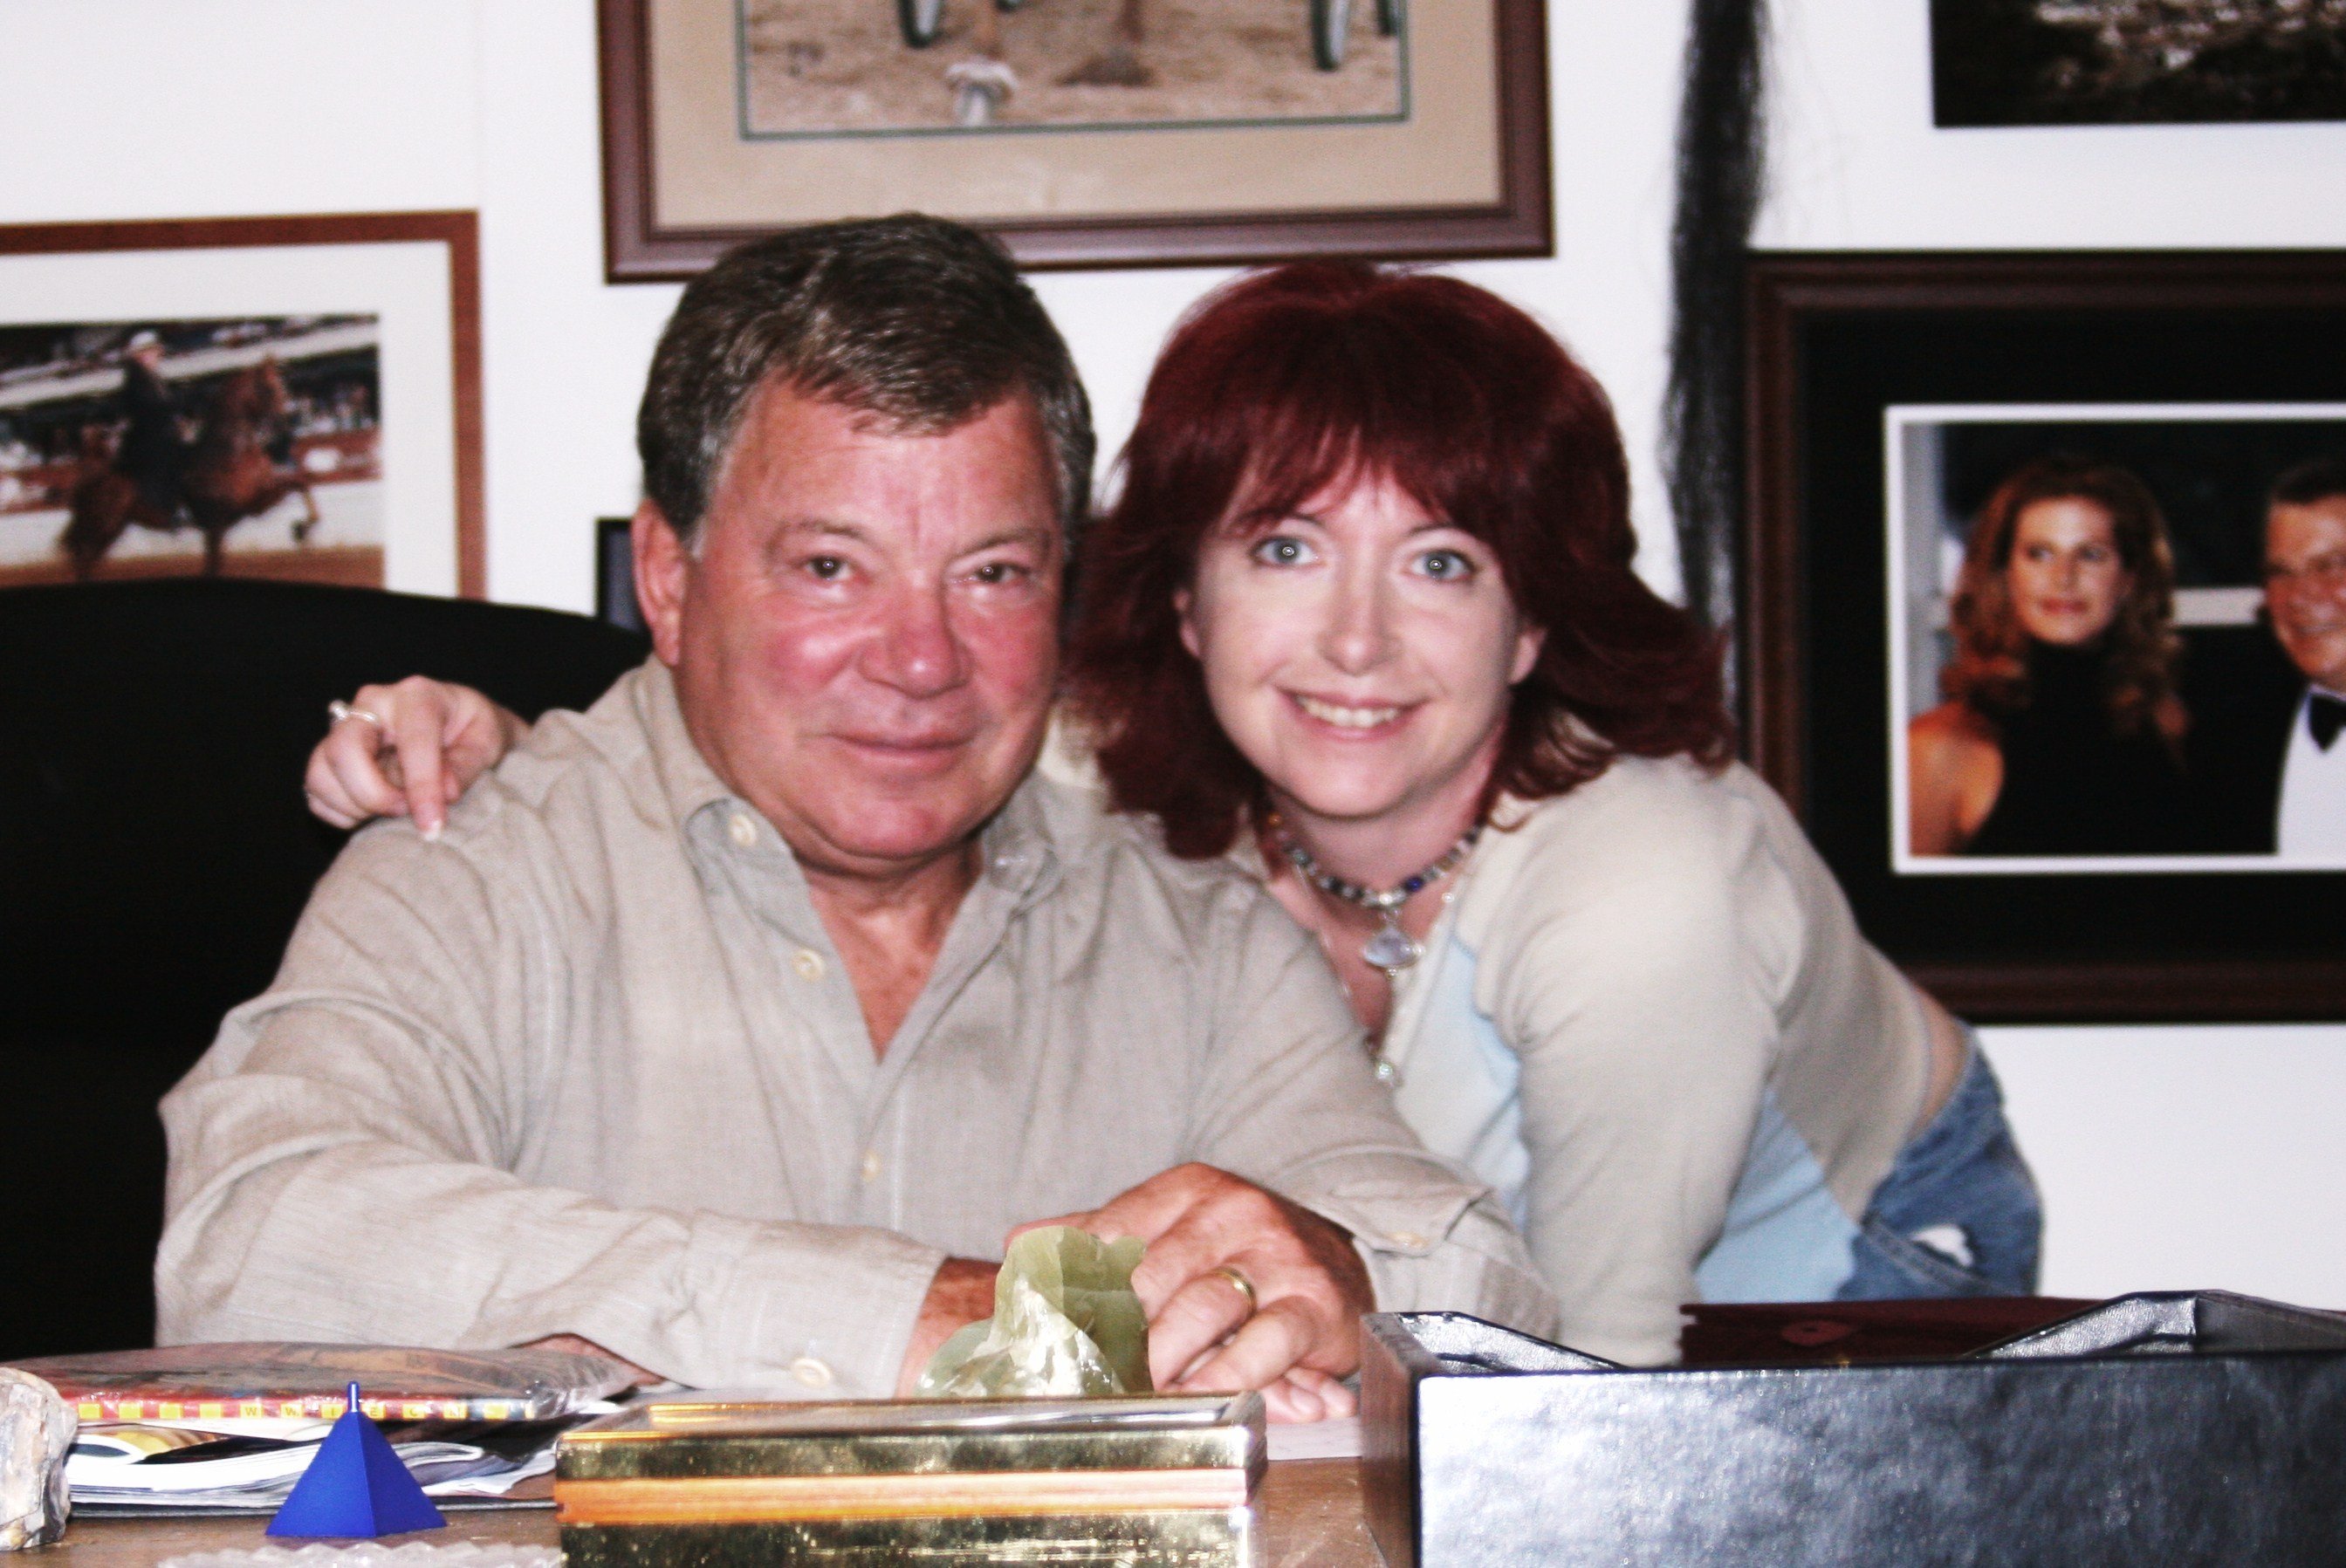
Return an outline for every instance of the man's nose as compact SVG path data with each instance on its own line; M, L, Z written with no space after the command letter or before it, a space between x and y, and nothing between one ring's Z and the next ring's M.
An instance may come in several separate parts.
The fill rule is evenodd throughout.
M907 585L891 596L882 610L882 621L862 663L864 676L913 697L934 696L960 686L968 677L968 654L954 628L946 593L942 585Z
M1391 609L1382 582L1367 574L1340 574L1331 585L1322 637L1322 654L1332 666L1348 674L1364 674L1392 656L1395 646L1391 623Z

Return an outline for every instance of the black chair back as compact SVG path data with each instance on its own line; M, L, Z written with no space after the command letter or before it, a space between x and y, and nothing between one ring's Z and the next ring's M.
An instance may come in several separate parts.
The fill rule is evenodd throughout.
M210 1044L222 1013L270 983L295 920L342 838L309 816L301 791L304 758L327 726L326 704L362 685L419 672L476 686L522 714L586 706L647 652L643 638L585 617L531 608L318 585L194 578L0 591L0 1085L5 1085L10 1194L0 1201L0 1358L148 1344L153 1331L151 1265L160 1223L163 1142L154 1104Z

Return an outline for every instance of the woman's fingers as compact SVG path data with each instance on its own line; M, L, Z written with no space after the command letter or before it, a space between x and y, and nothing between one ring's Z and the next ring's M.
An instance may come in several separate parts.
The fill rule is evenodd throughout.
M382 715L388 740L396 756L399 784L405 808L426 840L436 840L444 825L449 797L445 767L451 708L443 687L423 677L410 677L393 688L362 687L360 706Z
M319 814L346 828L372 817L403 812L406 808L400 791L385 773L378 748L382 745L380 728L362 718L352 718L337 721L313 750L305 779L305 789L313 800L331 809Z

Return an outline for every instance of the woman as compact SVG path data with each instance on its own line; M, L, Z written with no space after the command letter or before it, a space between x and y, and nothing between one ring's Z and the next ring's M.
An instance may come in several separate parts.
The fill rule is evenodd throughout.
M2151 854L2192 849L2180 753L2187 716L2173 686L2178 643L2171 628L2173 565L2157 502L2136 476L2111 464L2055 455L2020 467L1990 495L1973 529L1951 614L1956 655L1941 677L1945 702L1913 720L1908 732L1911 851L1918 855Z
M1111 808L1150 813L1178 856L1235 855L1323 942L1411 1125L1504 1195L1565 1305L1566 1342L1628 1362L1672 1357L1681 1301L2027 1290L2035 1270L2035 1192L2004 1128L1994 1083L1964 1033L1858 936L1840 892L1777 799L1729 754L1716 646L1635 576L1623 447L1602 392L1543 330L1497 298L1451 279L1315 262L1239 280L1177 330L1148 385L1117 506L1087 536L1069 668L1071 727L1088 741ZM345 723L314 759L311 783L332 814L358 815L376 738ZM452 724L492 751L497 721L476 697L467 719L429 687L362 693L427 738Z

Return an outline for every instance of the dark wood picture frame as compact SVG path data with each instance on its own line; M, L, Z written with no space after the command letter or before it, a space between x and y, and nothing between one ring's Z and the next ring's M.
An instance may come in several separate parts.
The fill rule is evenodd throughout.
M1008 219L977 224L1003 239L1023 268L1039 270L1200 265L1249 265L1307 256L1430 260L1551 255L1554 251L1545 0L1485 0L1494 7L1501 196L1488 205L1378 210L1290 210L1270 216L1231 214ZM613 282L688 280L730 247L772 230L772 227L665 228L658 222L651 139L648 0L598 0L607 278Z
M2346 1019L2346 940L2335 913L2346 901L2346 873L2293 870L1902 877L1892 870L1889 715L1884 411L1894 403L2346 403L2346 252L1778 253L1754 257L1750 272L1748 513L1738 625L1748 758L1798 812L1876 943L1956 1010L1983 1022Z
M418 211L33 224L0 228L0 256L435 242L447 247L448 273L457 597L485 598L484 485L480 282L477 214L470 210Z

